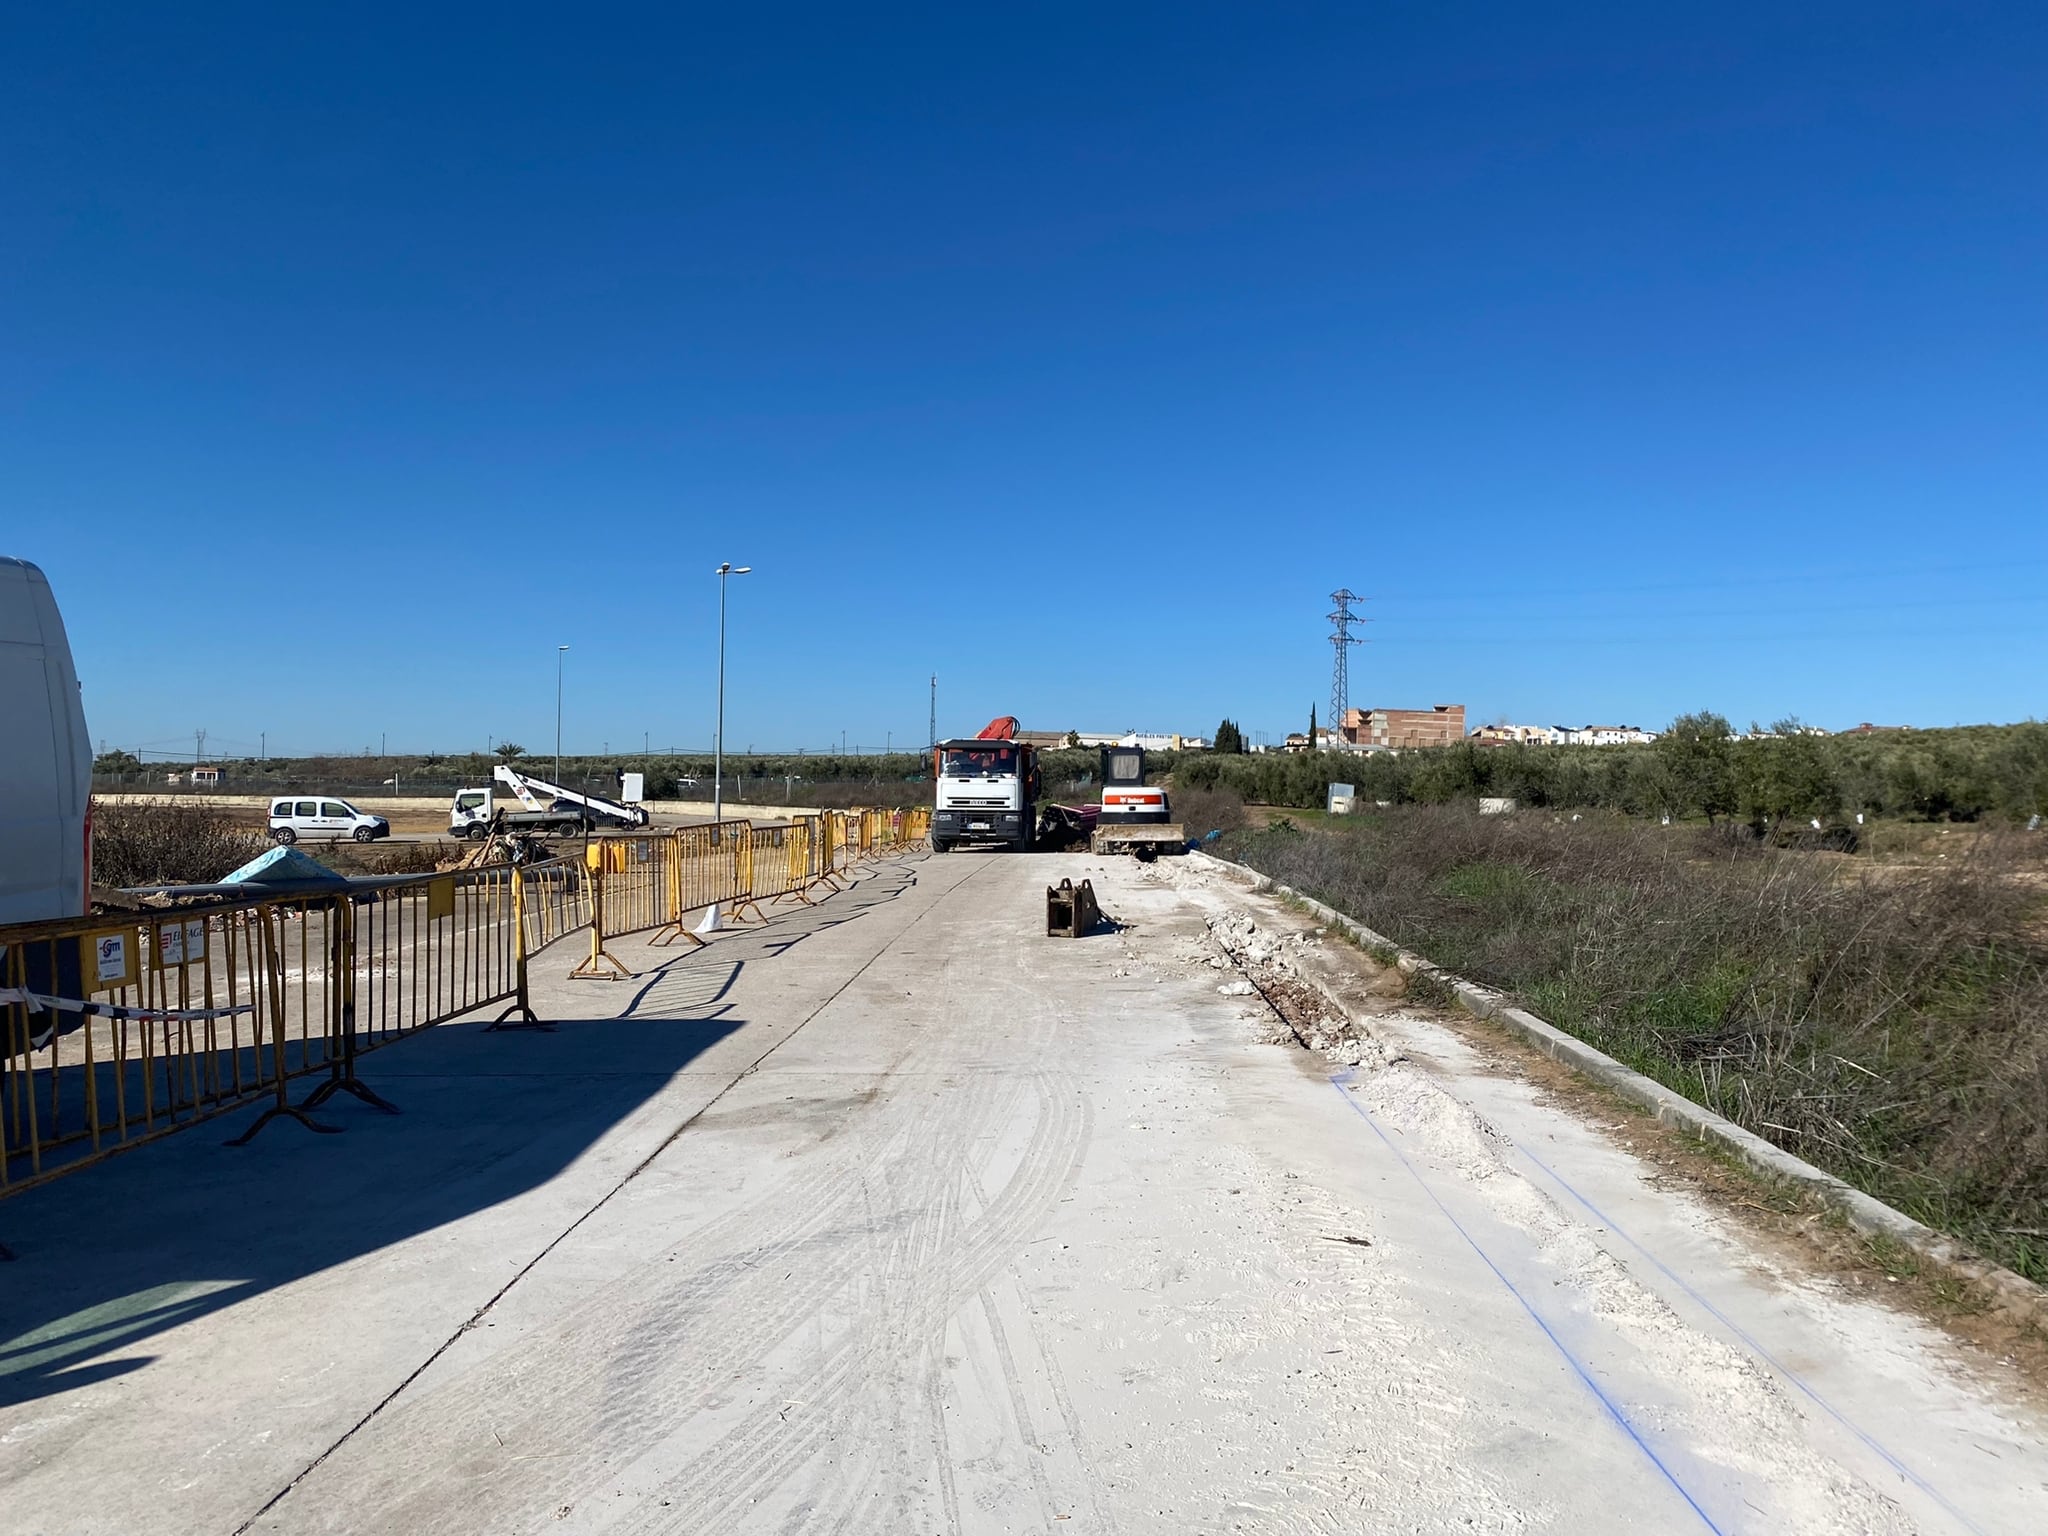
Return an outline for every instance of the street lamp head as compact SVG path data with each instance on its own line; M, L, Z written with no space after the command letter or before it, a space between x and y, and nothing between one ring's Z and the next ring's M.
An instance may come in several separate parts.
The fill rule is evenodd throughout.
M751 567L743 566L734 566L729 562L724 562L714 573L723 576L730 574L746 574L751 571Z
M565 644L557 647L558 652L564 652L571 648Z

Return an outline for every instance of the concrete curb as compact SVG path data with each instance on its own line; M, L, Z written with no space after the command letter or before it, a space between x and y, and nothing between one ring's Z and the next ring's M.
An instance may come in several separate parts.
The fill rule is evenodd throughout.
M1684 1128L1730 1152L1751 1169L1809 1191L1861 1233L1893 1241L1956 1276L2004 1311L2048 1328L2048 1291L1792 1154L1721 1115L1686 1098L1523 1009L1507 1006L1501 995L1457 977L1344 914L1247 867L1200 852L1212 865L1252 879L1256 890L1277 894L1305 907L1325 923L1344 930L1366 946L1394 951L1403 973L1433 975L1452 990L1464 1011L1500 1026L1557 1061L1652 1113L1660 1122ZM1329 999L1342 1010L1342 998Z

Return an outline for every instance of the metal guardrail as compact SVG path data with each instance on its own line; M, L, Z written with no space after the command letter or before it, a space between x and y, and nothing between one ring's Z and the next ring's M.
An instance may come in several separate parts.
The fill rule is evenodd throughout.
M240 1140L245 1142L280 1115L325 1132L309 1112L339 1091L391 1108L356 1077L357 1056L406 1035L506 1002L498 1023L536 1023L527 986L530 959L555 941L587 927L592 948L571 976L630 975L604 943L629 933L657 930L655 942L704 941L685 926L685 914L722 904L736 921L765 920L762 902L810 901L820 889L836 889L857 863L913 849L929 832L928 812L824 812L767 828L740 821L589 839L582 855L359 883L344 891L256 895L190 908L0 927L0 1196L271 1095L273 1103ZM290 1102L289 1081L326 1074L300 1104Z

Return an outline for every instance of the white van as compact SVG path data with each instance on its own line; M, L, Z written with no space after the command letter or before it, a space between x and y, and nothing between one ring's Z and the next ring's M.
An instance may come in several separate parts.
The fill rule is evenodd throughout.
M74 664L59 611L43 571L26 561L0 555L0 924L84 914L89 896L91 751Z
M274 799L270 807L269 827L272 838L279 844L290 845L305 837L339 840L346 838L363 844L391 835L387 818L362 812L346 801L329 796L293 796Z

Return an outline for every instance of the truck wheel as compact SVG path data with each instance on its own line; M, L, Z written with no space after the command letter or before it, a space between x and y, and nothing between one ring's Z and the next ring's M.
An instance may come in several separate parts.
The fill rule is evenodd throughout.
M470 841L482 842L488 835L488 827L481 823L474 823L463 829L459 835Z
M372 827L363 826L355 829L352 835L354 841L360 844L367 844L373 841L377 835Z
M281 827L273 830L272 836L277 844L284 846L289 846L296 843L298 837L291 827Z
M952 845L946 840L933 836L930 840L931 851L935 854L945 854L949 852Z

